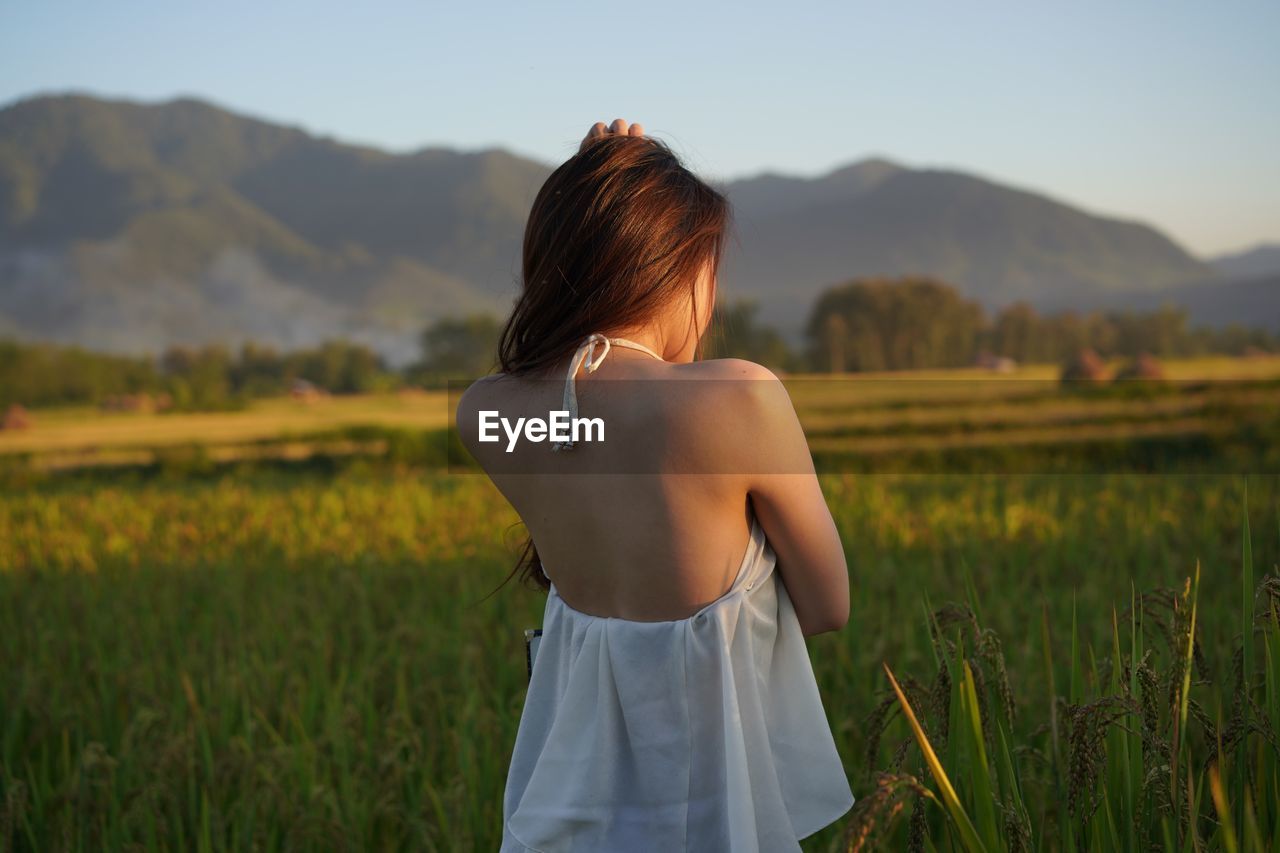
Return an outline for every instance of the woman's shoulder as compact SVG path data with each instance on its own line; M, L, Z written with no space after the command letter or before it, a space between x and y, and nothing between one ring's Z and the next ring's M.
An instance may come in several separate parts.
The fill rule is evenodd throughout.
M698 382L681 386L689 393L673 395L681 403L673 408L675 417L688 432L702 437L698 452L704 454L737 456L745 453L748 457L770 452L791 429L796 417L788 391L779 377L766 366L743 359L726 358L701 361L679 366L673 373Z
M696 396L701 401L699 408L711 408L721 413L739 413L745 416L756 417L780 406L791 409L789 394L780 378L768 368L755 362L737 358L722 358L695 362L679 366L675 372L682 377L707 382L698 387Z
M760 380L774 382L780 382L779 378L768 368L762 365L748 360L736 358L718 358L691 362L677 366L677 370L686 372L690 378L721 380Z
M507 378L506 374L500 373L496 373L481 377L473 381L463 392L459 400L483 396L488 390L492 390L495 386Z
M510 396L519 384L518 378L504 373L495 373L478 378L465 388L456 400L459 409L474 409L480 406L492 405Z
M457 398L454 413L454 419L464 443L473 451L478 420L477 416L480 411L497 407L504 397L502 387L509 378L504 374L498 373L479 378L470 384Z

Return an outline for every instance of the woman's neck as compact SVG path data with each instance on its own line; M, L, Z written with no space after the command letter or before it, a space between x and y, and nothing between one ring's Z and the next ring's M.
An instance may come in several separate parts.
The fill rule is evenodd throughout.
M610 338L621 338L647 347L661 356L664 361L673 362L687 362L693 360L697 342L692 335L672 335L660 327L646 326L648 327L634 327L601 332ZM681 338L688 338L683 342Z

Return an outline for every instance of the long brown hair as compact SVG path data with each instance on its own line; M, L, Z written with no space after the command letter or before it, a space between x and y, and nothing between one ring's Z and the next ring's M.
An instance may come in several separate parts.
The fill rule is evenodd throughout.
M589 334L643 324L675 299L690 298L697 317L697 279L708 262L715 282L732 213L726 197L689 171L667 145L655 138L607 135L592 142L552 172L536 196L526 226L523 245L522 291L500 336L498 358L502 372L513 376L546 370L571 355ZM519 571L522 583L550 589L531 538L527 539L515 568L503 584Z

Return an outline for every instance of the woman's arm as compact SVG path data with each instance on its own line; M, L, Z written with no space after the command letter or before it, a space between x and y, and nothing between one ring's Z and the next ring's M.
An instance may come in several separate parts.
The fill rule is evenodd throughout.
M745 414L735 419L736 445L746 451L741 462L753 510L778 558L778 566L805 635L839 630L847 623L850 611L850 581L844 550L835 524L820 487L806 439L785 386L772 372L751 362L738 361L734 371L743 381L736 384L735 396L742 395Z

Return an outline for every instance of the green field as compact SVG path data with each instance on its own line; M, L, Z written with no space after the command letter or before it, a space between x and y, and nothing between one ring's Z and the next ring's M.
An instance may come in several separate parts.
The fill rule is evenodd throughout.
M913 802L913 783L942 798L890 691L886 662L919 712L984 849L1014 846L1024 826L1033 849L1113 849L1138 844L1198 849L1273 849L1280 835L1280 768L1273 742L1280 725L1280 625L1266 608L1280 605L1280 582L1251 595L1280 562L1280 476L1273 462L1275 372L1241 373L1145 390L1060 391L1040 375L1007 384L974 376L915 376L918 381L792 382L793 394L814 442L830 441L823 485L848 553L853 595L850 625L808 641L826 708L856 796L855 815L804 842L805 850L844 850L848 835L903 850L918 806L922 832L937 849L965 849L964 823L935 801ZM64 417L64 439L16 452L0 499L0 849L370 849L493 850L500 838L501 794L526 685L522 630L539 624L545 598L513 583L488 598L513 566L517 518L483 476L364 451L290 464L180 464L166 458L56 473L40 464L40 453L108 447L106 424L133 416L34 412L36 428ZM966 618L954 605L974 605L983 632L964 638L974 682L959 663L940 689L928 613L938 610L941 648ZM1189 597L1181 598L1198 565L1196 660L1186 717L1178 716ZM1221 775L1231 837L1213 800L1208 765L1225 741ZM1234 741L1232 715L1244 693L1234 671L1247 670L1254 703ZM180 442L226 443L228 421L183 432ZM998 636L1016 713L1007 718L991 638ZM349 400L347 425L389 425L392 402L366 420ZM1164 474L1126 470L1124 454L1170 466ZM898 473L878 473L866 460L888 455L910 462ZM1182 432L1143 435L1128 426L1170 422ZM1232 655L1247 632L1251 653L1236 666ZM256 442L293 427L287 424L247 434ZM871 445L895 437L922 447ZM1134 609L1133 595L1162 590ZM1085 427L1122 433L1090 437Z

